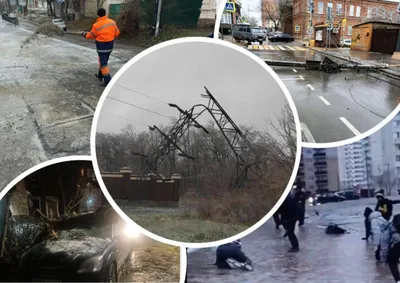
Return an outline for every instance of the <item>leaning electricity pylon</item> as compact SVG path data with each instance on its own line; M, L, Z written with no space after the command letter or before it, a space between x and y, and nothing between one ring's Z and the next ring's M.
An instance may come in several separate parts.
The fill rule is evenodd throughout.
M249 164L248 156L252 150L252 146L247 138L216 99L205 86L206 94L202 94L202 97L208 99L208 104L206 108L213 118L217 125L232 151L236 160L235 172L231 180L231 186L238 187L242 187L247 180L248 169L255 163Z
M179 118L173 126L168 133L165 133L156 126L150 127L148 128L152 131L157 131L163 138L159 145L157 147L155 151L149 157L143 158L146 155L136 153L135 155L140 155L143 159L144 165L138 177L139 182L138 187L146 179L149 173L153 173L159 176L158 172L158 168L166 158L169 154L175 150L179 151L178 155L190 159L194 159L194 158L185 153L179 146L178 144L180 140L189 128L193 127L201 129L208 134L208 130L201 125L195 120L201 115L194 113L194 108L186 111L182 110L178 105L170 103L169 106L175 108L179 111ZM161 180L165 180L162 177Z

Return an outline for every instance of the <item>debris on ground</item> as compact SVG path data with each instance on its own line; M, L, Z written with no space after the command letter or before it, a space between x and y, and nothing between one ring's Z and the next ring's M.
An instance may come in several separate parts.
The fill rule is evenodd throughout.
M65 32L51 22L47 22L42 24L37 28L36 34L40 34L48 36L63 35L64 33Z
M122 274L118 280L122 282L179 282L180 274L180 249L177 247L159 243L146 247L139 247L138 250L134 251L135 255L134 260L128 261L122 269Z

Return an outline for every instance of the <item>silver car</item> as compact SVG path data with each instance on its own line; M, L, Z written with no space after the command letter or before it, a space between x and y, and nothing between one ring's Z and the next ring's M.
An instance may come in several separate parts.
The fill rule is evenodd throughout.
M246 41L249 43L255 42L259 42L261 45L266 39L266 35L261 28L253 27L252 27L248 24L237 24L233 26L232 37L238 42L242 41Z
M56 18L58 19L54 19L53 18L52 23L55 25L65 32L66 32L67 29L66 24L63 20Z

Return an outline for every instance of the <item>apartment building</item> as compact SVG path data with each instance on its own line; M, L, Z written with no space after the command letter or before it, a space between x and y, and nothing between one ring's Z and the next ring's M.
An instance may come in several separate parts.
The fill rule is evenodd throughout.
M327 9L328 5L332 7L332 15L334 24L337 24L344 19L346 19L346 23L343 29L342 34L345 39L351 39L352 27L353 26L367 20L380 20L388 22L395 22L397 18L396 10L398 3L392 1L374 0L314 0L314 11L312 21L314 25L320 23L325 23L327 15ZM293 31L293 34L299 37L304 38L309 36L308 22L309 22L310 15L308 11L308 0L293 0L293 27L300 26L300 33Z
M302 156L297 177L305 184L305 189L314 193L321 193L329 191L335 191L339 190L338 159L336 148L319 149L303 148L302 151Z

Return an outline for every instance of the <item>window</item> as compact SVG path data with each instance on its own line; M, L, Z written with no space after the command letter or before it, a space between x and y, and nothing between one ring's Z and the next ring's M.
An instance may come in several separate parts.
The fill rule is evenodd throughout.
M309 185L309 190L312 190L310 191L314 190L314 186L312 184L310 187Z
M337 4L337 15L342 15L342 4Z
M313 168L308 168L309 173L310 172L313 172Z
M395 159L396 157L396 162L400 162L400 155L396 155L396 156Z
M232 23L232 19L230 13L226 13L222 15L221 23L226 24L230 24Z
M358 6L356 8L356 17L361 17L361 8L362 7Z
M313 159L308 159L308 163L312 163L313 161Z
M395 121L395 125L398 126L400 126L400 121Z
M309 177L309 180L312 181L314 180L314 177ZM400 157L400 156L399 155L399 157ZM400 161L400 160L399 159L399 161Z
M318 14L324 14L324 3L322 2L318 2Z
M352 26L348 26L347 30L348 28L348 35L352 35Z
M307 155L308 154L311 154L312 152L312 150L306 150Z
M372 7L368 7L367 16L369 18L373 17L372 16L372 10L373 8Z
M354 16L354 5L350 5L349 17L350 16Z
M394 138L400 138L400 132L395 132L394 134Z

